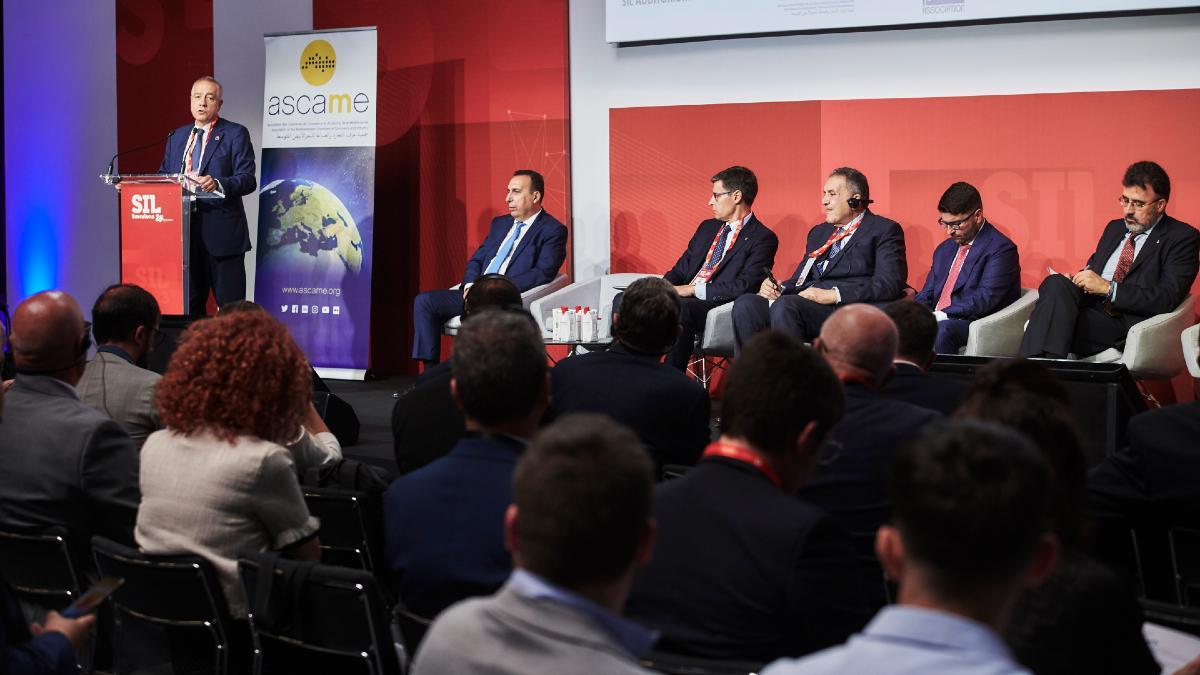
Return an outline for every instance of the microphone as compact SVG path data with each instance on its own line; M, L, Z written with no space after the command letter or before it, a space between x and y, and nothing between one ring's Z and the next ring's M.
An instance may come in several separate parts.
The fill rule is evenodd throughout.
M113 156L107 166L105 173L110 176L113 171L116 159L120 156L133 152L146 149L157 145L160 141L156 140L152 142L130 149L120 151ZM166 140L169 140L175 131L173 128L166 136ZM116 177L113 181L114 184L120 182L120 178Z
M767 279L771 281L773 285L777 288L782 289L782 285L778 282L769 266L764 265L762 269Z
M183 157L181 157L180 161L180 165L177 173L182 174L185 172L188 152L185 152ZM197 126L192 128L191 135L193 139L200 130Z

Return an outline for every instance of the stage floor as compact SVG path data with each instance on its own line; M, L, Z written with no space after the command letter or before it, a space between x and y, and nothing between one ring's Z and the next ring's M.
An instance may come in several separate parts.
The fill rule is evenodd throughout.
M349 404L357 415L361 426L358 444L342 448L345 457L365 462L384 469L394 476L397 472L391 429L391 413L396 399L392 396L393 392L406 389L411 385L416 376L400 375L372 381L352 381L324 380L330 389Z

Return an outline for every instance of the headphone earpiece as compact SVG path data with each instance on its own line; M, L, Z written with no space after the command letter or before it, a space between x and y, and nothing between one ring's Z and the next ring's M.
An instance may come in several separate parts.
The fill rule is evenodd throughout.
M864 200L857 196L847 198L847 205L852 209L857 209L868 204L873 203L873 200L868 199Z

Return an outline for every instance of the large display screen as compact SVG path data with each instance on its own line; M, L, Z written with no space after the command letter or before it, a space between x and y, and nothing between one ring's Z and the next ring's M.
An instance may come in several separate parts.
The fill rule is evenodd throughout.
M606 0L606 38L609 43L626 43L666 40L698 39L719 36L918 25L928 23L971 21L1135 11L1139 12L1200 7L1194 0L974 0Z

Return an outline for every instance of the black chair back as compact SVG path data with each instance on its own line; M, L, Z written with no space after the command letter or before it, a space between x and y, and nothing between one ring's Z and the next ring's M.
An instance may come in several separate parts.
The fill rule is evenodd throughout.
M122 615L132 616L160 626L167 630L175 672L200 672L229 673L231 652L237 651L231 643L237 630L233 625L215 569L209 561L199 556L151 556L101 537L93 537L91 546L100 574L122 577L126 581L111 597L117 616L116 652L120 656Z
M250 620L255 650L255 673L293 673L299 672L364 673L371 675L399 675L402 671L393 643L386 602L374 577L366 571L288 560L273 554L250 554L238 561L239 577L251 607Z
M751 675L760 671L764 664L755 662L729 661L686 656L653 650L640 661L643 666L653 671L670 675Z
M1200 531L1182 527L1172 527L1168 533L1171 562L1176 584L1177 603L1182 607L1200 608Z
M85 590L82 585L85 579L68 532L65 528L55 527L31 532L0 531L0 573L23 601L49 609L59 610L70 604Z
M323 563L373 571L386 567L383 563L383 547L382 502L379 496L362 492L325 488L306 487L303 491L310 514L318 518L321 524L320 537Z

